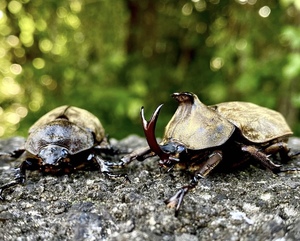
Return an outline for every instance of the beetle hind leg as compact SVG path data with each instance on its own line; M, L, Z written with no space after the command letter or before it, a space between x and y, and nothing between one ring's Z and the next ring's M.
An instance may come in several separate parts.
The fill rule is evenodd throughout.
M296 167L289 167L285 168L281 165L275 164L269 157L269 156L278 152L279 152L280 156L283 160L283 161L287 160L282 156L285 155L287 159L288 160L294 156L290 154L289 153L289 148L285 145L280 145L275 144L268 147L263 151L262 151L258 148L254 146L248 146L244 145L240 148L247 153L256 160L260 162L264 167L270 170L274 173L280 173L284 172L289 173L300 172L300 169Z
M242 145L241 150L248 153L252 157L256 160L258 160L262 165L275 173L277 173L281 171L281 165L275 164L269 157L269 156L258 148L254 146L250 146ZM267 153L272 153L269 151L273 149L266 150Z
M267 154L274 155L278 153L280 153L279 154L281 161L286 162L290 160L293 154L290 154L290 149L287 144L287 143L282 141L280 142L279 142L272 144L263 150Z
M177 216L179 211L179 209L183 201L184 196L188 193L188 191L196 187L200 179L204 178L219 164L222 159L222 152L220 151L214 151L204 163L201 163L201 167L200 165L198 169L194 174L194 176L190 182L189 185L184 186L174 195L170 198L166 200L165 199L165 204L169 207L175 207L175 216Z

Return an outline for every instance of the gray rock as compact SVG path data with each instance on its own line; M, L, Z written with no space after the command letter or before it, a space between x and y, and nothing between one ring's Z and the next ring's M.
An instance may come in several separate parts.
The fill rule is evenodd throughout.
M130 240L174 240L178 241L193 240L278 240L283 241L300 240L300 174L296 172L277 175L254 166L228 173L213 173L186 196L178 217L174 217L174 210L166 207L163 201L175 193L178 188L189 181L189 177L186 173L178 172L166 173L157 166L156 158L152 158L143 162L133 162L126 169L132 183L124 182L123 178L117 179L109 178L96 171L89 171L60 176L43 176L37 172L28 172L27 184L5 191L6 200L0 203L0 232L3 240L113 240L117 241ZM7 160L3 156L0 160L0 184L6 183L13 178L13 167L18 164L18 160ZM123 148L129 147L133 149L147 145L145 139L132 135L120 141L112 140L113 143ZM21 138L13 138L0 141L0 152L10 152L22 145L25 140ZM291 138L290 145L293 149L300 150L300 138ZM300 157L287 164L287 167L300 167Z

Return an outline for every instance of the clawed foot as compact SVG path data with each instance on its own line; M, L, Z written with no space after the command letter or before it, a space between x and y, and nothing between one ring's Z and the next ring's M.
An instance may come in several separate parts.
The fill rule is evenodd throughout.
M124 168L125 164L122 160L118 162L106 162L104 163L108 170L109 169L119 169Z
M179 209L183 201L183 199L186 194L190 188L189 186L185 186L181 188L175 195L168 199L164 201L167 206L171 208L175 208L175 215L177 218L179 211Z
M6 200L5 199L3 195L3 191L13 186L15 186L21 183L18 181L13 181L11 182L6 184L0 187L0 200L2 201Z
M131 182L129 178L128 175L123 173L123 174L114 173L110 172L102 172L109 177L116 178L122 177L124 178L124 182L132 183Z
M5 200L2 194L3 194L3 189L1 187L0 192L0 200L3 201Z
M279 173L287 173L291 174L296 173L300 173L300 168L296 167L281 167L279 171Z
M289 156L290 159L294 158L298 158L296 157L300 156L300 151L294 152L291 151L288 156Z

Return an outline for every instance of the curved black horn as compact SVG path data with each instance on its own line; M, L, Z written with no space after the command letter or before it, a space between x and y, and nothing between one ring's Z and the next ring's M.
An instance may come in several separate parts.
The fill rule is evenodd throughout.
M169 154L166 153L162 150L157 142L155 135L155 129L157 120L160 110L163 105L162 103L161 105L159 105L153 114L150 120L151 121L147 121L144 116L144 107L141 108L141 112L140 113L142 121L144 131L146 138L147 141L150 148L155 154L159 156L161 160L168 160L169 158Z

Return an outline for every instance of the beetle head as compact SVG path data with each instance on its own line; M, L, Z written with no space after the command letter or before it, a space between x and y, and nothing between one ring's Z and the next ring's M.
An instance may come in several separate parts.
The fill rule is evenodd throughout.
M69 153L67 149L61 146L55 145L47 145L41 149L38 155L43 161L46 164L53 165L57 165L69 155Z
M181 153L187 149L184 145L177 142L171 140L165 144L161 145L159 145L156 139L155 134L155 130L156 124L160 110L162 106L163 105L159 105L153 114L150 120L151 121L147 121L144 116L144 109L142 106L141 111L141 117L143 125L144 132L146 137L146 139L150 148L155 154L159 156L161 160L159 163L160 165L169 166L173 164L174 162L178 162L180 153Z
M174 164L175 163L180 161L180 154L184 152L186 152L186 148L184 145L173 140L168 140L165 144L159 145L161 149L163 152L164 153L168 155L168 160L161 160L159 163L160 165L165 166L173 166Z
M186 102L190 102L192 105L194 102L194 95L192 93L188 92L183 92L179 93L173 93L171 96L175 99L180 103Z

